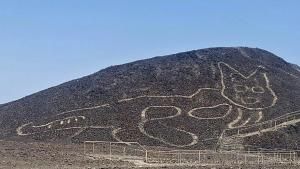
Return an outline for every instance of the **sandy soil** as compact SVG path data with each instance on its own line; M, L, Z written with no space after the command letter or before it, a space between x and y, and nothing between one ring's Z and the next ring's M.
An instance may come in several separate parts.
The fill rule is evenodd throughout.
M102 157L95 157L87 156L83 155L83 145L69 144L43 143L39 142L24 142L4 141L0 141L0 169L87 169L124 168L140 168L144 169L151 168L182 169L193 168L205 169L238 168L255 168L257 169L262 168L295 169L300 168L300 166L268 166L270 167L254 166L226 167L218 166L154 166L156 165L149 166L145 166L126 161L118 160L111 161Z
M117 166L124 167L129 167L134 165L127 162L117 161L113 163L109 160L102 158L97 159L90 157L84 156L82 152L83 152L82 145L68 145L64 144L44 143L32 142L34 143L4 141L0 141L0 169L10 169L14 168L23 169L68 169L99 168L105 168Z

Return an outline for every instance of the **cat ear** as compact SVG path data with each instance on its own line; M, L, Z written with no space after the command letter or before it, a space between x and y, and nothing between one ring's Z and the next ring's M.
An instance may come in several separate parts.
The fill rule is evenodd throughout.
M240 72L233 68L229 65L228 64L223 62L220 62L219 61L218 66L220 70L221 75L224 80L237 81L244 79L245 79L245 75L244 77Z
M226 63L222 62L219 62L218 64L221 74L225 80L226 79L232 78L239 79L246 79L250 78L254 76L259 76L264 78L265 80L264 74L266 74L266 68L262 66L258 66L256 70L251 73L252 74L245 75L241 73L237 70L232 67Z
M258 69L252 77L251 75L251 79L255 79L253 80L257 82L257 84L265 86L266 84L267 86L268 78L266 72L265 73L264 69Z

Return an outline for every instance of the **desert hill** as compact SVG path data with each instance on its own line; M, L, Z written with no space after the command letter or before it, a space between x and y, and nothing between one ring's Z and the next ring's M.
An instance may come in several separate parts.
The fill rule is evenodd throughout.
M237 48L221 47L197 50L143 60L116 66L112 66L85 77L68 82L42 91L13 102L0 105L0 139L55 141L64 141L81 142L87 140L120 141L136 141L143 145L162 146L193 149L217 148L226 129L237 129L266 122L300 110L300 71L298 66L287 62L275 55L262 49L241 47ZM295 124L257 135L252 135L244 137L241 144L247 144L264 147L295 148L300 140L299 127L296 120Z

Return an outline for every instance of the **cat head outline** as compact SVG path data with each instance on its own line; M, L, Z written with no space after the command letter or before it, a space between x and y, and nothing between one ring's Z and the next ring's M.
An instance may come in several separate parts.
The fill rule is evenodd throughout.
M271 87L269 79L265 71L263 66L259 66L257 69L247 76L244 75L226 63L222 62L218 62L218 66L220 70L222 88L221 92L222 96L235 105L249 110L260 110L272 107L276 104L278 99L275 93Z

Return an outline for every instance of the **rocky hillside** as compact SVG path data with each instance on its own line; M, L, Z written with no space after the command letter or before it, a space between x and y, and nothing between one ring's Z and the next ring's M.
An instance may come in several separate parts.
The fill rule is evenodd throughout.
M153 58L107 68L88 76L65 83L31 95L10 103L0 105L0 139L56 141L64 141L81 142L85 140L122 141L135 141L145 145L156 145L180 148L198 149L203 148L217 148L225 130L231 129L233 130L259 124L300 110L300 71L298 66L289 63L269 52L261 49L244 48L209 48ZM256 146L294 148L300 141L299 128L296 121L292 126L282 127L275 131L253 136L260 139L252 139L253 135L244 138L244 144L252 144ZM275 144L273 144L276 134L285 136ZM288 140L289 144L284 144Z

